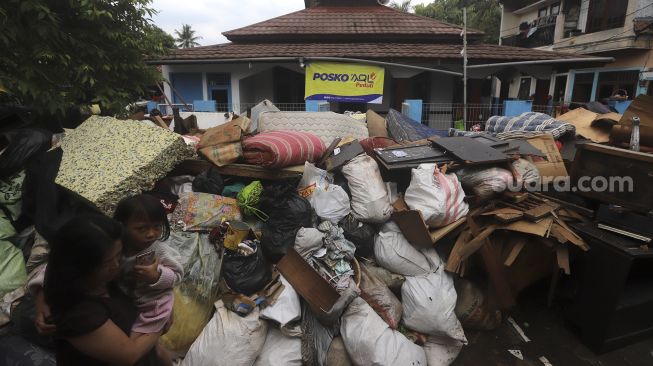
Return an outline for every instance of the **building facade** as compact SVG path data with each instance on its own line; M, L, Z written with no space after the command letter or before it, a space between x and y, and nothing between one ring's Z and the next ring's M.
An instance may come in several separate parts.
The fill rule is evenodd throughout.
M549 75L534 75L513 73L508 86L502 85L502 91L506 97L520 99L532 98L541 103L549 98L558 103L585 103L593 101L604 101L616 95L625 96L630 99L640 94L653 95L653 61L651 57L653 13L653 0L552 0L530 1L502 0L501 44L532 49L614 58L614 62L597 67L573 67L566 70L553 69Z
M217 104L217 111L230 111L242 113L263 99L268 99L288 110L300 110L304 108L305 66L311 62L328 61L382 65L385 69L385 81L382 104L365 105L342 103L331 103L331 110L337 111L374 109L380 112L387 112L389 108L400 109L405 99L418 99L427 104L444 104L440 109L425 109L423 121L435 127L449 127L452 120L457 118L453 105L463 102L463 84L462 27L390 8L375 0L322 0L306 2L306 9L223 33L230 43L176 50L149 62L162 66L163 76L170 81L171 87L166 85L166 94L173 103L204 101ZM564 71L573 65L585 67L604 64L609 58L582 56L561 52L485 44L481 43L482 32L468 28L467 34L468 78L467 100L469 104L488 103L493 101L494 76L505 76L509 70L518 69L534 61L550 72L552 66Z

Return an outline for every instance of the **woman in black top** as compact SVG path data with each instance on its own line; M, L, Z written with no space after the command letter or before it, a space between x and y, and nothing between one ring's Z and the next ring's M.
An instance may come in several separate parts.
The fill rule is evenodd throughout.
M107 217L101 216L87 216L76 218L64 225L57 233L51 245L51 250L45 276L44 291L45 299L51 310L52 317L48 320L56 325L56 347L57 365L158 365L159 361L153 347L161 334L150 334L134 339L129 338L131 327L137 315L135 305L113 285L113 281L119 274L122 245L121 241L123 230L119 223Z

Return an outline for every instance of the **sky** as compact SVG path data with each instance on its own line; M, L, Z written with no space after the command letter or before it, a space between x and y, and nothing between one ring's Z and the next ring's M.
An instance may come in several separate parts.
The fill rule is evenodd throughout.
M160 12L152 18L155 24L173 36L176 29L181 29L182 24L189 24L199 37L203 38L197 41L202 45L208 45L229 42L221 34L222 32L242 27L292 12L304 9L304 0L186 0L182 1L176 0L153 0L152 8ZM412 5L431 3L430 0L412 0Z

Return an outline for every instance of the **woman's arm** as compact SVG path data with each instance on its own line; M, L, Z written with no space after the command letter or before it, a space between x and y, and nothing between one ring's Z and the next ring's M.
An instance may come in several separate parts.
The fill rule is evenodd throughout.
M160 333L145 334L136 338L132 339L110 320L108 320L98 328L82 336L66 338L77 350L97 360L114 365L133 365L152 349L155 344L160 337Z

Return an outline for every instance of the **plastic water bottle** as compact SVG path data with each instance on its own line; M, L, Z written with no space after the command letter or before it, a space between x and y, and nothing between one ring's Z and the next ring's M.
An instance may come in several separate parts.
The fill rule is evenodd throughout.
M639 152L640 150L640 132L639 128L640 122L640 118L636 116L632 116L632 130L630 144L630 150L636 151Z

